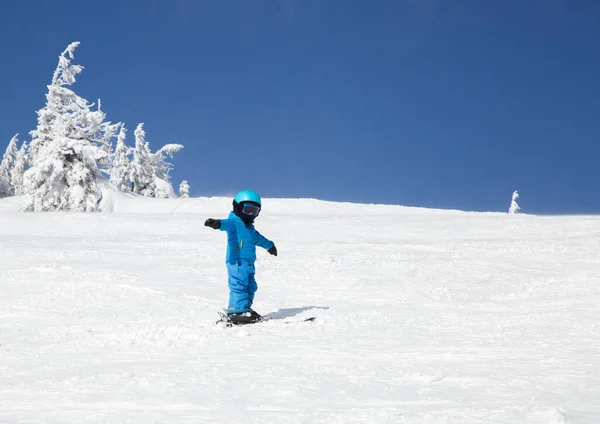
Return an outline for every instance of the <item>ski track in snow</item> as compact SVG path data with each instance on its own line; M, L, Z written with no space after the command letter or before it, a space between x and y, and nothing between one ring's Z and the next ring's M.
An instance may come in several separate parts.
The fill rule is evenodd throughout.
M267 200L256 228L277 244L280 255L275 258L258 251L256 310L274 319L254 326L226 328L214 324L228 297L224 262L225 234L202 227L205 217L227 217L229 199L150 200L115 197L112 214L39 214L14 212L14 198L0 203L0 423L310 423L600 423L600 218L516 216L298 200ZM315 323L283 323L317 315Z

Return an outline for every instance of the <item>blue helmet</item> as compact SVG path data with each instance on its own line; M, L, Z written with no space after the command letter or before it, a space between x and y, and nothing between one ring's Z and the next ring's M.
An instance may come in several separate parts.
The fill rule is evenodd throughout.
M252 202L261 205L261 199L259 195L255 192L251 190L243 190L236 194L237 195L233 198L234 202L239 204L243 202Z
M233 211L238 216L247 224L252 224L260 212L261 206L261 198L257 193L251 190L242 190L233 198Z

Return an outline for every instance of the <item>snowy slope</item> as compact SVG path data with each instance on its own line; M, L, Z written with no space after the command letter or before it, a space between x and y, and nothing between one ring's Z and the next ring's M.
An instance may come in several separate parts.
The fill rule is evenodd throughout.
M153 200L113 193L104 198L107 214L20 213L18 197L0 201L0 423L557 423L600 424L600 218L515 216L301 200L266 199L256 228L278 244L279 257L258 251L256 311L282 320L241 328L224 329L213 324L228 295L224 263L225 234L202 227L205 217L227 217L231 199ZM315 315L315 323L281 323Z

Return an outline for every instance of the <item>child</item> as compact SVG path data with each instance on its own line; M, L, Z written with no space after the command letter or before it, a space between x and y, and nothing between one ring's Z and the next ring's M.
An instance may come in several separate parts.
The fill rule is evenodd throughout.
M257 287L255 276L256 245L266 249L272 255L277 256L277 250L274 243L263 236L254 228L253 222L259 214L261 209L261 197L252 190L242 190L233 198L233 210L229 215L228 219L207 219L203 225L216 229L227 232L228 240L226 259L226 264L228 275L228 284L230 292L227 312L229 321L233 324L250 324L260 321L262 317L251 308Z

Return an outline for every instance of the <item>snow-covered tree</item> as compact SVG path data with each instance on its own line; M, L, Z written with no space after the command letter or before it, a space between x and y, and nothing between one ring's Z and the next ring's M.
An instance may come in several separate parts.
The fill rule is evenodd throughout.
M185 180L183 180L180 185L179 188L179 198L189 198L189 191L190 187L187 181Z
M509 210L508 214L515 214L519 212L520 208L516 201L519 197L518 191L515 191L512 196L512 201Z
M110 182L117 187L119 191L126 192L132 191L131 190L129 183L130 164L128 156L130 155L131 149L125 144L126 130L124 124L121 124L119 133L117 139L117 143L114 155L113 156L112 166L110 174Z
M15 195L19 195L23 194L23 181L24 175L27 165L28 157L27 152L28 144L24 142L19 150L18 150L16 159L12 174L11 175L11 183L13 187Z
M59 56L59 62L57 67L54 72L51 85L48 87L49 91L46 95L47 102L45 107L38 111L38 124L35 130L31 131L32 140L30 144L30 160L35 163L39 151L45 144L52 141L53 137L53 124L57 117L73 103L74 92L63 87L73 84L76 76L83 70L83 66L70 64L73 57L73 52L80 43L74 42L68 46L66 50Z
M105 154L104 158L100 160L99 164L100 170L109 175L110 175L114 161L114 155L112 143L112 139L117 136L121 123L113 124L110 122L100 122L98 125L98 133L94 135L93 139L97 145ZM101 101L98 99L98 111L102 120L106 117L101 110Z
M10 193L11 189L8 177L5 171L1 169L0 170L0 198L6 197L10 196Z
M76 42L69 45L59 57L59 61L46 95L46 106L38 112L38 127L31 132L32 138L30 145L30 168L24 173L24 192L30 197L23 210L34 211L68 210L77 211L98 211L98 199L102 196L96 182L101 173L97 164L106 159L106 153L101 149L100 145L108 130L109 123L104 122L105 114L100 110L94 111L90 109L93 105L77 95L69 88L75 81L75 77L83 70L82 66L70 64L74 57L73 51L80 44Z
M183 149L183 146L179 144L167 144L153 154L154 176L156 187L156 193L155 197L160 198L171 198L176 196L170 182L170 172L173 167L167 160L167 157L172 158L173 154Z
M153 181L152 162L151 153L148 144L145 139L145 132L143 129L143 123L139 123L134 132L135 140L135 147L133 153L133 157L130 168L130 180L132 184L132 191L136 194L142 195L153 198L155 193L152 185Z
M177 144L168 144L164 146L155 153L151 152L149 144L145 139L145 132L143 129L143 123L139 123L134 133L136 141L133 157L131 164L130 179L132 183L132 191L137 194L143 195L147 197L166 198L174 197L174 191L170 183L170 178L169 173L172 168L172 164L168 163L165 156L172 158L173 154L181 150L184 146Z
M13 136L9 143L2 160L0 164L0 173L3 177L5 181L5 184L8 184L8 190L5 194L5 196L11 196L15 194L13 182L14 177L13 176L18 153L17 143L18 143L17 135Z

